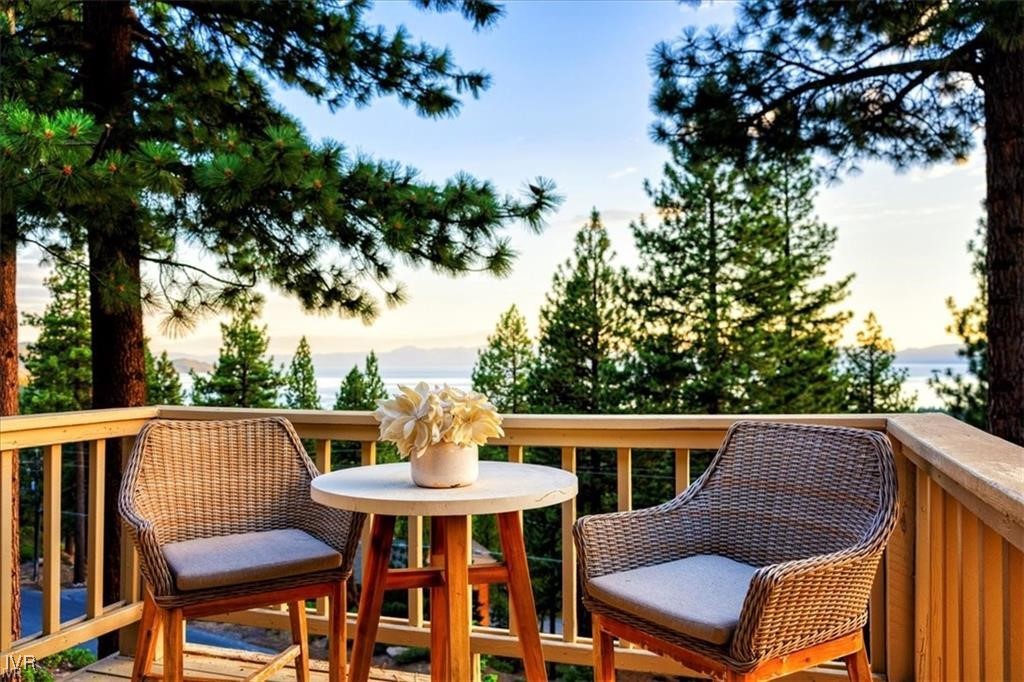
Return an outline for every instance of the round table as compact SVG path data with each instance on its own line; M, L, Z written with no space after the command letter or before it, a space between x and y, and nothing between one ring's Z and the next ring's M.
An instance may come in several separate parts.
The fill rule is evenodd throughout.
M471 486L443 489L421 488L412 483L409 463L355 467L322 475L312 480L311 499L327 506L373 514L368 557L363 568L363 583L349 678L358 682L367 681L385 590L430 587L431 635L431 680L472 680L470 645L470 586L480 584L507 583L512 610L516 618L526 677L530 681L547 679L545 669L523 535L521 511L560 503L574 498L578 487L576 475L556 468L527 464L481 461L479 479ZM422 568L390 569L389 564L396 516L431 516L430 567ZM504 563L470 566L469 515L497 514Z

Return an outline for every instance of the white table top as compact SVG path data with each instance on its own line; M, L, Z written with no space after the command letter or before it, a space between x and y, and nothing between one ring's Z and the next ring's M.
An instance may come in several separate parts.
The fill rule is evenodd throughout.
M502 513L548 506L575 498L578 488L577 477L573 474L553 467L505 462L480 461L480 478L474 483L465 487L437 489L417 487L412 481L408 462L355 467L325 474L315 478L311 485L311 496L314 501L328 506L360 512L402 516L449 516Z

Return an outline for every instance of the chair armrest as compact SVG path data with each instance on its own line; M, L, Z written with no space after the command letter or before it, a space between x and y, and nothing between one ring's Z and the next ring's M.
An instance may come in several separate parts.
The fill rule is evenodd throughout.
M731 645L732 656L741 661L756 661L775 657L842 636L863 627L867 618L867 607L875 575L884 546L864 545L822 555L760 567L752 578Z
M126 529L131 535L140 556L140 567L155 596L174 594L174 578L163 554L157 526L141 514L130 497L122 494L119 500L119 511Z
M708 551L706 547L708 540L707 524L686 504L684 498L677 498L665 504L641 510L586 516L576 520L573 530L584 587L590 579L613 573L663 563Z

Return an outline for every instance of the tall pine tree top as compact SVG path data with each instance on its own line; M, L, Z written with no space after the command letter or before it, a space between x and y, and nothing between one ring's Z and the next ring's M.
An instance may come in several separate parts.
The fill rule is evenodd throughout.
M278 393L282 383L281 375L274 366L273 359L265 355L269 342L265 326L259 327L256 323L259 307L251 303L239 307L229 324L221 324L222 344L217 362L208 376L193 374L192 403L201 406L242 407L268 408L276 406Z
M623 304L621 274L610 265L615 256L606 230L595 208L587 222L576 234L573 256L558 269L553 278L552 287L541 310L537 360L530 379L533 411L588 413L608 413L620 411L624 402L622 365L628 334L628 318Z
M364 363L364 370L360 370L358 366L354 366L346 376L339 387L334 406L334 410L373 410L377 408L377 400L387 397L385 386L380 374L378 359L374 352L370 351Z
M845 350L843 360L843 368L847 389L846 411L854 413L902 412L913 410L917 397L904 395L902 387L910 371L895 366L896 359L894 346L891 339L885 336L874 312L868 314L863 327L857 334L855 345Z
M529 387L528 379L536 359L532 342L528 334L526 320L514 305L501 315L493 333L488 337L486 347L480 350L472 372L473 389L487 395L499 411L517 413L529 411L528 398Z
M284 379L284 406L290 409L321 409L314 368L309 344L305 336L302 336Z

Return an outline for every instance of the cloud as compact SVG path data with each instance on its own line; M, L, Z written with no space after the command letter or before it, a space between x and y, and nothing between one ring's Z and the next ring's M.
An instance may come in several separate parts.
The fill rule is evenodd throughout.
M606 177L613 180L622 178L627 176L638 172L638 168L633 166L629 166L622 169L613 172Z

